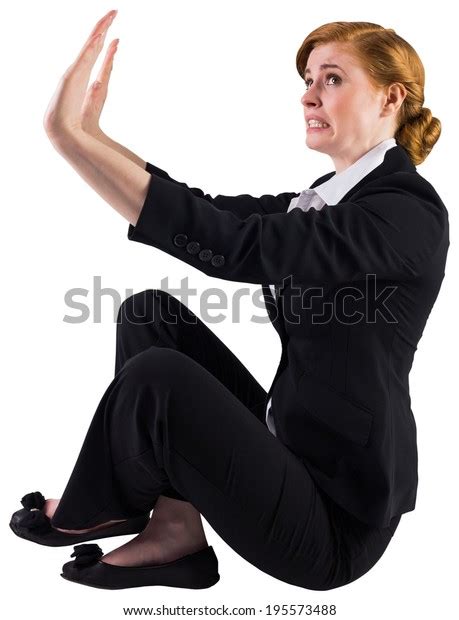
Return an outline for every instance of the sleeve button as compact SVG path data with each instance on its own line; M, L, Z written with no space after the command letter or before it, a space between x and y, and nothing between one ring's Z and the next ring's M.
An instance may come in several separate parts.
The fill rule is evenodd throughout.
M186 250L188 253L193 255L198 253L200 250L200 243L196 241L192 241L188 243L186 247Z
M176 234L173 240L174 244L178 247L184 247L186 244L188 240L188 236L185 234Z
M220 267L225 264L225 259L223 255L215 255L211 260L211 264L215 267Z
M208 261L212 258L213 254L212 250L208 249L204 249L199 252L199 259L202 261Z

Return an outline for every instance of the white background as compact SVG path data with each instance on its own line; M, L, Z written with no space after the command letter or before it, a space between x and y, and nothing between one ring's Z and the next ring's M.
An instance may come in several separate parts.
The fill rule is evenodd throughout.
M457 372L457 258L454 233L457 217L457 75L455 59L456 24L446 3L356 2L255 2L177 1L58 2L30 0L3 6L1 25L2 91L2 350L3 489L2 526L3 611L9 605L15 618L122 618L123 607L167 604L249 606L260 609L269 604L325 603L338 605L338 618L443 617L455 608L458 511L456 450L458 441ZM169 286L179 286L183 277L199 292L188 304L199 315L199 294L213 285L230 295L242 286L255 293L259 286L215 279L160 251L127 239L128 223L90 188L54 149L43 131L42 118L60 77L75 58L96 21L113 7L119 11L94 71L94 79L110 40L120 38L101 126L108 135L187 184L215 194L299 192L333 167L330 157L307 149L301 99L304 90L294 62L297 51L309 31L329 21L371 21L394 29L417 49L426 70L425 103L442 122L442 136L418 172L433 184L450 212L451 242L445 280L419 345L410 376L412 407L418 427L419 481L416 510L404 515L391 545L374 568L355 583L329 592L315 592L288 585L264 573L236 554L205 521L206 533L219 558L221 581L203 592L157 587L108 592L70 583L59 577L61 565L70 559L71 547L46 548L15 537L7 525L23 494L39 489L47 497L60 497L98 402L114 375L115 313L112 297L103 297L101 321L93 321L94 277L119 293L121 301L134 291L161 287L161 279L169 276ZM240 321L232 320L230 309L210 312L225 319L208 325L240 358L268 391L281 354L280 340L269 322L255 323L251 316L266 317L266 312L244 296ZM65 291L77 287L87 289L91 318L75 325L63 319L77 314L64 304ZM104 553L128 539L101 540Z

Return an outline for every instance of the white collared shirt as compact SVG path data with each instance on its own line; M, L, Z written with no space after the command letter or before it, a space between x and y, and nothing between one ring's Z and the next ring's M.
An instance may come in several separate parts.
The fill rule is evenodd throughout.
M375 168L383 162L386 151L396 146L396 140L392 137L379 143L371 149L350 166L313 189L305 189L297 196L291 199L287 213L294 208L300 208L304 211L314 208L319 211L325 204L340 206L335 204L344 196L360 181ZM276 432L271 410L271 404L272 398L270 398L266 410L266 421L268 428L272 434L276 435ZM269 286L275 299L276 296L274 284Z

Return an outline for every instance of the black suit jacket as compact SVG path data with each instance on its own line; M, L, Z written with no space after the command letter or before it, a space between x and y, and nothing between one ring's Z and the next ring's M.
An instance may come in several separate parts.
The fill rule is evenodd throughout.
M419 174L403 148L398 145L386 151L384 161L360 181L335 205L326 205L320 210L287 209L296 192L267 195L211 196L171 178L167 172L147 162L147 169L152 175L145 202L135 227L129 224L128 238L156 247L211 276L234 281L261 284L268 314L283 343L280 362L265 403L271 398L278 438L301 458L322 491L360 520L384 528L394 516L414 509L418 482L416 426L410 404L408 377L418 343L443 280L449 241L448 211L431 184ZM314 181L311 189L333 176L333 171ZM275 284L279 295L275 301L268 284Z

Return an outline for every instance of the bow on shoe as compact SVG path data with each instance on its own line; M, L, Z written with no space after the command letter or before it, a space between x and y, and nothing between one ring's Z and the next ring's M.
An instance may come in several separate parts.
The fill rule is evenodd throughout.
M21 517L20 522L20 526L35 530L35 531L43 533L51 530L50 520L42 511L46 500L41 492L33 492L27 494L21 499L21 503L26 511Z
M96 563L103 554L102 549L96 544L81 544L74 547L74 551L70 557L75 557L74 564L78 567L87 566L91 564Z
M21 500L21 505L28 510L37 509L41 510L45 504L45 498L41 492L33 492L25 495Z

